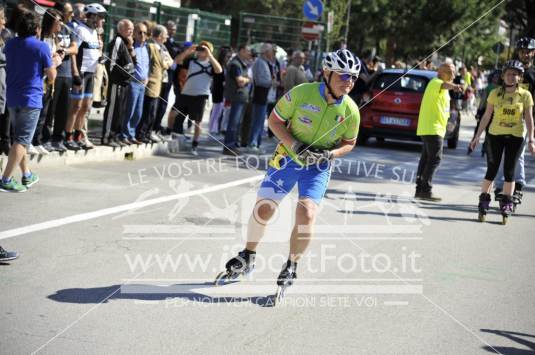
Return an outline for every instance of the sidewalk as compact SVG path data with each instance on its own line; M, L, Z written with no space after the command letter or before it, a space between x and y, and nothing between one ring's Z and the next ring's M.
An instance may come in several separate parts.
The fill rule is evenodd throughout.
M100 145L100 136L101 138L103 108L93 108L89 116L88 123L88 136L91 142L95 144L95 148L87 151L68 151L64 153L52 152L48 155L27 155L32 166L49 166L72 165L93 162L118 161L140 159L156 155L165 156L173 152L179 152L179 141L176 140L153 144L132 145L127 147L114 148ZM0 154L0 171L3 171L7 162L7 156Z

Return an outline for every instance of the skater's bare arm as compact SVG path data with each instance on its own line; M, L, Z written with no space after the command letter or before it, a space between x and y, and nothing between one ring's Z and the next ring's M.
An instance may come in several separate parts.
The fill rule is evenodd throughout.
M292 147L296 141L291 134L286 126L285 122L278 119L273 112L269 115L268 125L275 136L287 147Z
M339 158L344 156L349 153L354 149L356 142L356 140L350 141L345 141L343 140L340 144L338 148L332 150L333 158Z
M527 130L528 148L531 154L535 156L535 145L534 136L533 115L533 107L530 107L526 109L525 108L524 117L526 124Z
M480 137L483 131L485 130L489 123L493 113L493 105L487 102L487 106L484 114L481 120L478 130L470 144L470 147L473 151L479 142Z

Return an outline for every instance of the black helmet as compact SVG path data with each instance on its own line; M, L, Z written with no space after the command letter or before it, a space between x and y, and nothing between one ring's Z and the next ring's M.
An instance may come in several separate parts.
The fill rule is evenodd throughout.
M522 37L517 41L516 46L517 49L523 49L534 50L535 48L535 39L528 37Z
M523 63L517 60L509 60L503 65L502 70L502 71L504 74L507 69L514 69L520 72L520 73L522 76L524 72L524 68Z

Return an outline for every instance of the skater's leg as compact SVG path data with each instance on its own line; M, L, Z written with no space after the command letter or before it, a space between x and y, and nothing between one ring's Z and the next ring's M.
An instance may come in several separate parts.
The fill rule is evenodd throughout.
M487 162L487 169L485 179L482 184L481 192L490 193L490 189L492 188L492 183L496 177L498 173L499 168L501 164L505 143L503 136L500 136L488 134L487 137L487 152L486 156Z
M290 247L289 260L296 263L302 256L306 250L311 240L313 233L313 228L316 218L318 205L312 199L300 199L296 208L296 222L292 231L290 243Z
M270 220L276 211L278 207L278 202L268 199L258 198L253 212L250 218L248 223L247 236L247 240L246 249L251 251L255 251L258 245L265 233L265 229Z
M504 177L505 181L504 185L503 194L510 197L513 195L515 183L514 177L515 179L515 168L517 164L519 155L524 142L524 138L515 137L511 137L505 141L504 158Z

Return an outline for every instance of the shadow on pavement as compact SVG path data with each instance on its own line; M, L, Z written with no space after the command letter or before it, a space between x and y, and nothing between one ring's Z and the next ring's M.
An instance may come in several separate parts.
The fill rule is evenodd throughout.
M204 283L197 283L179 284L167 286L145 284L141 285L130 284L126 285L115 285L102 287L88 288L74 288L59 290L53 294L46 297L57 302L67 303L92 304L106 303L110 300L132 300L155 301L162 301L171 299L168 305L173 306L173 299L178 298L192 302L215 304L218 303L235 303L248 302L261 307L270 307L274 306L274 295L245 297L214 297L196 292L192 289L213 288L214 284L211 282ZM146 292L138 291L132 291L122 292L122 286L126 286L134 288L138 287ZM178 287L180 292L172 291Z
M495 353L497 351L505 355L520 355L535 354L535 343L524 339L519 336L526 337L535 338L534 335L516 332L507 331L499 330L485 329L481 329L482 332L491 333L497 335L502 336L510 340L529 348L530 349L520 349L512 347L502 347L496 346L492 348L488 346L481 347L489 352Z
M431 219L451 221L477 221L478 208L476 203L472 204L450 204L430 202L413 199L412 196L361 192L355 191L350 196L354 197L354 201L359 202L374 202L386 204L407 203L411 203L421 209L434 210L456 211L470 214L470 218L449 217L427 216ZM333 196L338 196L342 199L348 197L347 192L337 189L327 189L325 200L334 200ZM384 215L384 212L374 212L367 210L353 210L351 211L341 210L336 211L342 213L370 215ZM511 217L518 217L533 218L535 215L521 213L521 205L515 214ZM498 206L498 202L492 201L496 205L491 207L489 214L500 214ZM404 214L388 213L388 217L397 217L402 218L407 216ZM501 224L499 221L495 224ZM490 221L486 223L494 223Z

